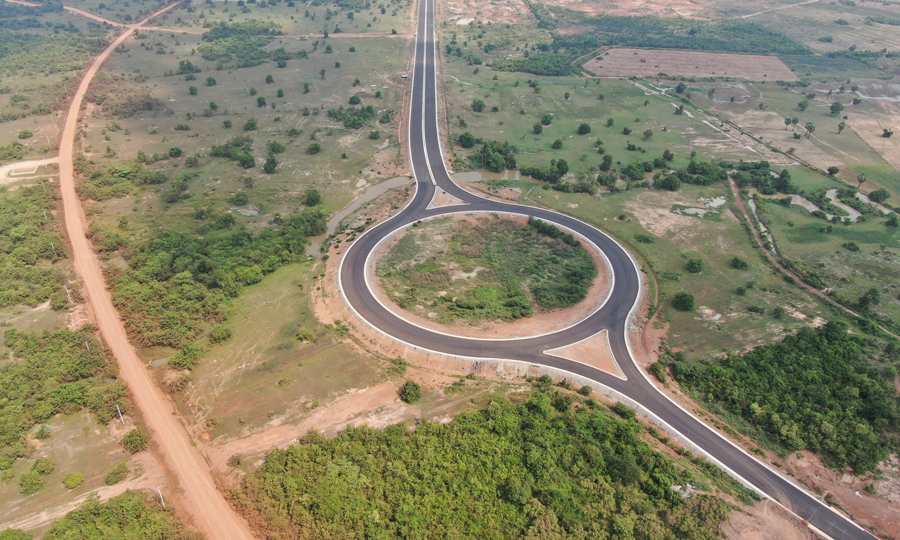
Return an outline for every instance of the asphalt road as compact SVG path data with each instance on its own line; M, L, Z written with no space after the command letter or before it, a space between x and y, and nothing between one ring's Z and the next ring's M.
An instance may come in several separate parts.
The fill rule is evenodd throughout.
M688 440L705 452L709 458L759 492L786 507L823 534L835 540L875 538L785 476L759 461L660 393L636 364L628 345L627 326L642 294L640 272L635 262L619 244L601 231L576 219L547 210L487 200L465 191L454 183L445 167L441 151L437 106L435 45L433 0L420 0L409 126L409 146L416 187L415 197L399 214L360 236L345 254L339 273L339 283L346 300L361 318L389 336L420 349L466 358L512 360L550 367L592 380L636 402L666 425L667 430ZM421 220L454 212L506 212L532 216L552 222L582 236L603 251L611 265L614 282L609 298L601 309L572 327L537 337L505 340L484 340L447 335L422 328L405 321L387 309L375 299L366 282L367 260L378 244L398 229ZM627 381L581 363L546 355L544 351L580 341L604 329L609 331L610 346ZM468 204L434 209L427 209L438 187Z

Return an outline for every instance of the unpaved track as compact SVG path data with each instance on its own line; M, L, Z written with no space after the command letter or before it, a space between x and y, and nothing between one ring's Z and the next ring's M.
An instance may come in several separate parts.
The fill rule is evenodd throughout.
M82 207L75 191L74 166L74 146L80 107L90 82L109 55L141 25L144 21L127 27L113 43L97 57L83 78L71 104L62 135L60 147L59 172L66 228L72 245L75 269L83 281L88 302L102 334L117 359L121 377L127 384L135 402L151 432L165 464L178 480L180 494L195 526L211 540L245 540L254 538L248 526L236 513L217 489L210 468L197 448L192 445L187 433L178 420L173 406L155 383L128 340L124 325L111 300L99 263L86 238L86 222ZM155 16L174 6L171 5L150 16Z

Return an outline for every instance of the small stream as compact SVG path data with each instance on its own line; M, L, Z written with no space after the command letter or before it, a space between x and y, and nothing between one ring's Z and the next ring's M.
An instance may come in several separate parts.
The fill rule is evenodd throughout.
M321 257L321 252L320 248L321 244L327 237L335 232L341 221L365 204L373 200L379 196L392 189L405 186L409 183L411 177L403 176L398 176L374 185L369 186L362 195L341 210L328 220L327 225L327 230L324 234L310 238L311 244L306 251L306 255L317 257Z

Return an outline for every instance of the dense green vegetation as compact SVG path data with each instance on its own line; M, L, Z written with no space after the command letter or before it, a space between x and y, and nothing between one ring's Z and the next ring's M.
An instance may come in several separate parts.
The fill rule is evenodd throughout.
M533 315L532 302L542 309L549 310L573 306L584 299L598 271L590 254L573 236L539 220L530 220L528 225L505 219L488 219L475 224L457 224L448 232L451 240L438 261L437 252L425 252L417 242L415 228L406 234L379 265L378 275L384 279L385 287L393 293L392 298L401 308L410 309L425 302L443 323L458 319L473 320L513 320ZM453 279L450 263L468 273L466 279ZM426 232L422 238L428 238L430 233Z
M61 31L57 28L57 33L46 34L11 31L0 32L0 74L7 76L14 74L32 75L38 73L46 74L69 71L85 67L87 58L101 51L107 44L107 30L99 24L89 23L90 33L86 34L73 26L64 26Z
M831 322L818 329L804 328L780 342L759 347L743 355L730 354L720 362L681 360L673 363L674 372L680 383L700 393L708 403L740 416L759 431L759 435L770 438L789 450L809 449L824 455L838 466L848 465L859 471L870 470L897 448L897 433L900 426L900 398L892 384L897 375L896 368L888 368L886 374L868 364L865 359L870 352L865 339L848 334L846 324L839 322Z
M162 508L154 501L154 497L138 492L129 491L102 504L94 497L88 498L83 504L60 520L43 536L44 540L105 540L113 538L129 538L179 540L198 540L201 536L185 529L172 513Z
M56 191L51 189L45 190L40 185L32 187L24 187L12 192L0 192L0 307L19 305L35 306L50 299L53 309L65 309L68 300L63 287L67 282L64 272L51 264L66 256L64 244L60 239L57 221L53 217L58 197Z
M4 345L11 350L13 361L0 365L0 469L9 469L16 459L25 455L25 439L28 432L36 425L47 421L58 413L70 414L87 407L101 423L106 423L117 414L115 406L119 405L123 412L128 410L124 385L109 381L116 373L116 365L102 343L95 339L90 330L76 332L65 330L40 334L8 330L4 334Z
M149 240L128 244L118 231L105 231L94 240L105 250L119 250L128 263L128 269L112 269L113 301L121 312L131 335L140 345L180 347L195 340L208 326L223 321L223 302L240 294L241 287L256 283L277 268L300 259L309 243L307 237L325 232L325 215L320 209L310 209L301 214L275 218L276 226L264 228L254 235L237 223L233 214L199 206L193 213L193 223L176 231L158 231Z
M535 392L527 401L514 404L504 399L494 401L484 410L459 416L447 424L422 422L412 431L404 423L377 430L365 426L353 428L332 439L311 432L295 446L270 452L264 465L244 480L234 497L262 536L318 539L351 538L600 538L717 539L716 527L726 516L726 504L714 497L697 494L685 499L671 486L695 480L692 472L640 440L641 425L617 418L591 401L576 401L574 396L551 390Z

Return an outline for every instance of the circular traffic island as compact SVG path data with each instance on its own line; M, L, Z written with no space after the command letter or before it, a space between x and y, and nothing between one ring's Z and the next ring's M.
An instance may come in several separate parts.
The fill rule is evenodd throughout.
M549 223L524 217L492 214L457 214L411 225L398 231L384 242L373 255L374 265L370 265L370 280L377 299L397 315L422 327L459 336L492 339L519 338L543 334L567 327L587 317L602 305L609 293L608 265L603 255L593 246Z

